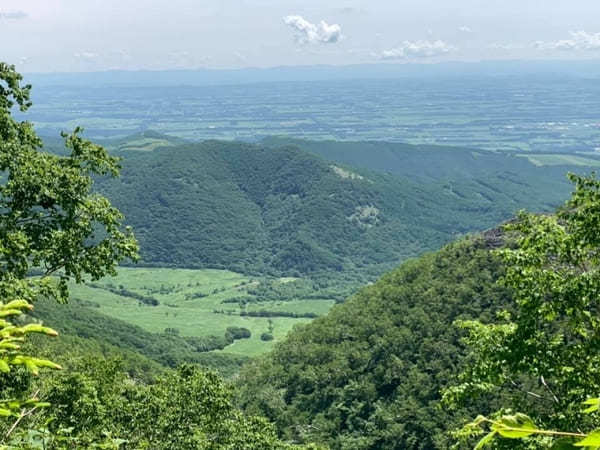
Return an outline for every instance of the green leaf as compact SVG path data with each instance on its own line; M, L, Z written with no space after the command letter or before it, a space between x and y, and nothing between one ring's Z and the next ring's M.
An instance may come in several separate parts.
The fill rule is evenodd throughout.
M582 403L585 405L590 405L590 406L582 411L585 413L591 413L597 411L600 407L600 398L591 398Z
M4 372L5 373L10 371L10 367L6 361L2 359L0 359L0 372Z
M589 447L600 446L600 430L595 430L589 434L582 440L574 444L577 447Z
M43 368L41 367L56 369L61 370L62 368L63 367L51 361L43 359L39 359L35 358L33 361L37 367Z
M503 437L513 439L526 437L536 433L538 430L531 418L524 414L518 413L514 415L505 415L494 421L494 422L491 428Z
M33 309L33 307L30 303L25 300L14 300L2 306L2 309L29 309L29 310Z
M31 359L27 358L28 359L24 359L23 363L29 372L37 376L39 373L39 369L36 365Z
M0 317L6 317L12 315L21 315L22 313L22 311L17 309L1 309L0 312Z
M42 408L46 408L51 406L51 403L47 402L36 402L33 404L35 407Z
M41 324L29 324L20 328L20 331L25 334L26 333L34 332L41 333L52 336L57 336L58 334L56 331L50 328L42 326Z
M497 434L497 432L496 431L492 431L482 438L475 447L474 450L479 450L483 448L491 442Z

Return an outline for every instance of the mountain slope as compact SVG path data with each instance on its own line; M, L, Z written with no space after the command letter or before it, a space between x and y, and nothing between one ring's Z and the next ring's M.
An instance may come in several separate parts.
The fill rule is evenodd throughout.
M379 274L409 257L437 248L457 235L468 231L486 228L509 217L522 207L538 210L549 210L567 195L570 186L563 181L565 168L548 169L536 167L523 158L512 158L514 167L483 156L483 166L497 170L492 178L484 169L468 169L475 175L462 177L470 162L457 157L458 169L451 172L453 178L436 178L434 173L427 180L410 177L405 173L395 174L353 168L339 162L328 162L295 146L274 147L233 142L206 141L158 148L152 151L120 151L124 166L120 180L99 180L100 188L126 216L141 241L143 264L225 268L239 271L301 275L315 272L356 270Z
M435 253L407 262L342 304L334 307L328 315L296 329L274 351L244 369L238 383L242 391L241 402L248 411L260 411L276 422L281 433L291 440L325 442L335 449L431 449L448 447L446 431L468 412L449 412L439 408L440 389L450 384L460 369L464 352L459 342L459 330L451 325L457 319L493 317L494 311L507 304L509 293L495 283L503 270L499 260L488 250L499 244L498 235L493 233L456 242Z
M587 172L600 166L600 155L564 153L545 154L506 152L495 152L468 148L433 145L414 145L402 143L368 142L310 141L278 137L264 139L263 144L270 146L294 145L323 158L352 166L394 175L411 180L421 185L435 185L440 189L457 197L479 200L482 208L504 209L505 205L537 211L551 209L563 200L572 189L565 175L568 171Z

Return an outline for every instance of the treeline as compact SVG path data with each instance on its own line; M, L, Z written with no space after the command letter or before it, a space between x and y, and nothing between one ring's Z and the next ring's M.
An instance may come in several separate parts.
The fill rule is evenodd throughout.
M304 313L300 313L285 311L275 311L263 310L251 311L243 310L239 311L219 309L214 309L212 313L221 314L234 315L238 315L242 317L263 317L272 318L276 317L299 318L314 318L319 317L318 314L311 312Z
M230 345L236 340L243 339L247 339L251 337L251 332L247 328L239 327L228 327L223 337L214 336L200 337L184 337L185 341L193 347L197 352L208 352L214 350L221 350Z
M257 311L249 311L243 310L236 314L242 317L290 317L294 319L306 318L307 319L313 319L320 316L318 314L310 312L304 313L299 313L288 311L269 311L262 309ZM222 309L216 309L212 311L217 314L229 314L234 312Z
M357 285L362 281L366 282L365 278L358 275L352 279L348 279L350 274L324 273L315 273L309 278L302 278L285 281L281 281L277 279L262 278L259 283L247 288L247 293L255 298L254 302L282 302L299 299L333 300L337 303L343 302L355 290Z
M143 295L133 291L129 290L122 286L116 287L109 285L105 285L97 283L87 283L88 286L98 289L102 289L124 297L131 298L136 300L143 304L150 306L157 306L160 304L158 300L152 297Z
M232 387L213 372L207 371L186 364L173 371L166 371L144 381L130 373L121 359L101 356L93 353L78 359L68 359L68 370L35 378L23 370L0 376L0 393L5 396L20 392L43 392L44 398L52 407L32 410L18 422L19 428L11 428L12 421L0 421L0 428L6 448L29 450L44 448L61 449L82 448L131 449L234 449L251 448L267 450L318 449L314 446L304 447L291 445L279 440L273 426L259 416L245 414L234 405Z
M311 312L304 313L300 313L285 311L269 311L267 310L249 311L244 310L240 312L240 316L255 317L278 317L301 318L314 318L318 317L318 314Z

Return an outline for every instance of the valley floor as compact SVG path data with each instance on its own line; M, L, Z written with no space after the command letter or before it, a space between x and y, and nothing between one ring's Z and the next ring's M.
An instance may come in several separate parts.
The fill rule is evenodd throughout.
M104 279L98 282L71 286L72 301L101 313L127 322L154 333L170 332L191 337L223 336L228 327L243 327L251 331L251 338L238 340L221 350L226 353L254 356L270 350L276 342L284 338L295 325L310 322L314 317L326 314L335 302L329 299L291 298L284 300L268 300L249 293L263 282L241 274L225 270L203 269L199 270L156 268L137 268L121 267L116 277ZM269 279L269 283L284 284L298 281L293 278ZM269 341L261 341L261 335L270 331L274 339ZM252 316L261 314L265 317Z

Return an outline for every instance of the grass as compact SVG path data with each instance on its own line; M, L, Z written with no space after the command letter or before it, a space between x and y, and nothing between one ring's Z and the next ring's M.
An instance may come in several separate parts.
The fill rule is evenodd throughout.
M176 328L182 336L194 336L223 335L228 327L233 326L248 328L252 334L251 338L237 341L221 351L228 353L254 356L269 350L278 341L284 338L295 325L311 321L307 318L271 317L274 340L265 342L259 336L269 330L269 318L240 316L240 304L224 302L229 299L241 297L252 298L247 292L247 288L256 286L259 281L231 271L207 269L198 270L155 268L120 268L118 276L104 279L92 284L70 286L73 301L81 301L100 312L141 327L151 332L161 333L167 328ZM287 301L260 301L256 299L244 307L248 311L272 311L302 314L311 313L324 315L333 304L333 300L304 299L298 298ZM149 306L127 295L127 291L153 298L159 301L159 306ZM279 283L289 283L289 278L275 280ZM120 289L125 294L119 296Z
M519 154L518 156L527 158L531 163L537 166L567 165L594 167L600 167L600 160L596 159L581 157L581 156L558 154Z
M129 150L142 151L152 151L157 148L164 147L173 146L174 144L168 140L164 139L150 138L141 138L136 140L130 141L117 146L117 149L121 151Z

